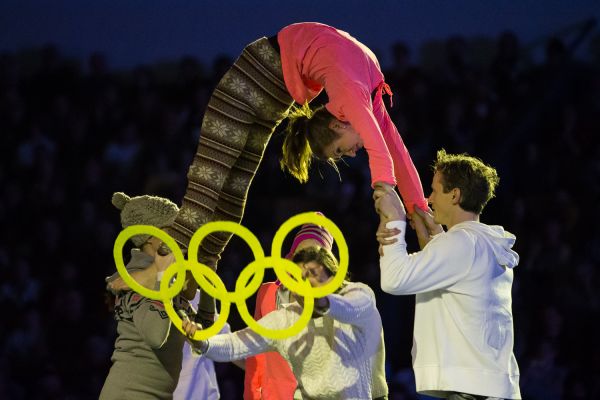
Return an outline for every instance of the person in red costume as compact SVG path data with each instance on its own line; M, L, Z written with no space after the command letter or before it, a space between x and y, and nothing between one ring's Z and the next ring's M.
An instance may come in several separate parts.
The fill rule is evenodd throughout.
M285 119L289 119L282 150L281 167L301 182L306 182L311 161L316 158L334 165L343 156L353 157L364 147L368 153L372 187L394 192L396 184L410 214L415 206L428 209L418 174L407 150L383 103L383 94L393 94L384 79L378 60L370 49L344 31L319 23L305 22L285 26L276 36L261 38L248 45L214 90L204 115L198 148L188 172L188 185L179 214L167 232L185 249L191 237L199 227L210 221L241 221L249 189L274 129ZM198 253L198 261L215 269L221 254L231 237L230 232L214 232L204 239ZM214 299L202 295L198 313L204 326L211 325L215 308ZM308 104L324 89L328 97L328 103L311 111Z
M289 365L278 352L269 352L246 358L246 365L244 391L244 400L268 400L289 399L293 398L297 383ZM254 318L258 320L269 313L279 308L281 304L289 302L289 291L278 281L264 283L260 288L257 295ZM313 246L318 246L326 248L331 251L333 244L333 237L327 230L322 227L312 224L304 224L296 234L289 252L286 256L290 260L297 251Z

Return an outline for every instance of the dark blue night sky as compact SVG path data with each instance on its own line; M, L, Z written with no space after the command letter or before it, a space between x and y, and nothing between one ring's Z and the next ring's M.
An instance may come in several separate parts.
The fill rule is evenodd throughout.
M96 50L105 52L112 67L123 67L175 58L188 54L208 62L221 52L235 57L246 43L260 36L273 34L286 24L302 21L316 21L326 23L347 31L377 51L382 63L386 65L390 44L401 39L414 48L427 39L444 38L451 34L495 36L506 28L512 30L525 42L531 41L589 17L600 16L600 2L596 0L552 0L490 1L468 0L446 1L406 1L310 0L290 2L269 0L257 1L122 1L118 2L66 0L50 1L9 1L0 3L0 50L12 50L54 42L69 56L83 57Z

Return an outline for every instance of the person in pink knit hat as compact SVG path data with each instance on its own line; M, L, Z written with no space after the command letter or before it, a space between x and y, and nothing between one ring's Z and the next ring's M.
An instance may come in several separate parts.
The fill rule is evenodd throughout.
M292 399L296 388L297 382L286 360L277 352L269 352L246 358L244 393L244 400L263 400ZM258 320L269 313L279 308L281 304L289 303L290 292L278 281L264 283L260 288L257 295L254 318ZM295 236L291 247L285 258L291 259L295 253L311 246L318 246L326 248L331 252L333 245L333 237L325 228L312 224L304 224Z
M287 392L281 393L267 391L281 383L273 380L253 394L264 399L367 399L386 400L388 393L385 372L384 338L381 317L376 307L375 296L371 288L363 283L345 280L335 292L315 299L312 316L304 328L292 336L280 339L272 339L261 335L249 328L226 334L219 334L204 340L193 339L197 331L203 327L187 318L183 318L182 327L194 352L215 361L224 362L245 359L257 355L275 351L280 354L290 368L297 383L295 390L288 385ZM333 280L339 269L338 261L331 251L321 246L311 246L295 252L292 259L302 272L302 277L314 288L322 287ZM258 323L268 329L281 330L298 322L304 309L303 297L290 291L290 301L260 318Z

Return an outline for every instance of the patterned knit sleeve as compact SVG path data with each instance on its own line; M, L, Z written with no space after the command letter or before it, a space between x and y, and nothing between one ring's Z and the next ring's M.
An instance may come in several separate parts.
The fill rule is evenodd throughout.
M341 322L353 325L360 325L369 320L376 311L375 298L373 291L368 286L361 283L350 283L338 294L332 294L327 297L329 301L329 308L326 315Z

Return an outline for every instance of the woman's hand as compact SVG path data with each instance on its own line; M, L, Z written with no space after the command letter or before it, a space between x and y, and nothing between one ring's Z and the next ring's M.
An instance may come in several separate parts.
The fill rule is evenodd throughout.
M384 182L375 182L373 186L374 191L376 192L380 192L383 194L393 192L395 192L395 186L391 184ZM374 199L375 201L375 196Z
M208 346L208 342L205 340L194 340L193 338L196 332L203 329L201 325L197 323L190 320L187 314L183 310L179 310L178 313L182 319L182 328L189 342L196 352L203 353L207 350Z
M169 254L163 256L161 255L157 252L154 259L154 264L156 265L157 271L158 272L162 272L166 270L169 266L175 262L175 257L173 253L167 253Z
M397 193L393 190L390 192L386 193L376 190L373 196L375 201L375 211L379 214L381 221L388 222L398 220L406 220L406 211Z
M134 271L130 273L130 276L137 282L141 285L151 290L155 288L155 284L157 276L157 268L153 263L150 266L142 270ZM132 290L129 286L120 276L115 279L107 284L107 290L108 290L115 294L120 292Z
M314 299L314 305L312 317L315 318L320 317L325 312L329 309L329 301L326 295L323 297ZM290 292L290 301L296 301L304 309L304 297L294 292Z
M202 330L202 326L201 325L190 320L189 317L180 310L180 315L185 315L184 317L182 316L182 327L185 333L188 338L193 340L193 337L198 330Z

